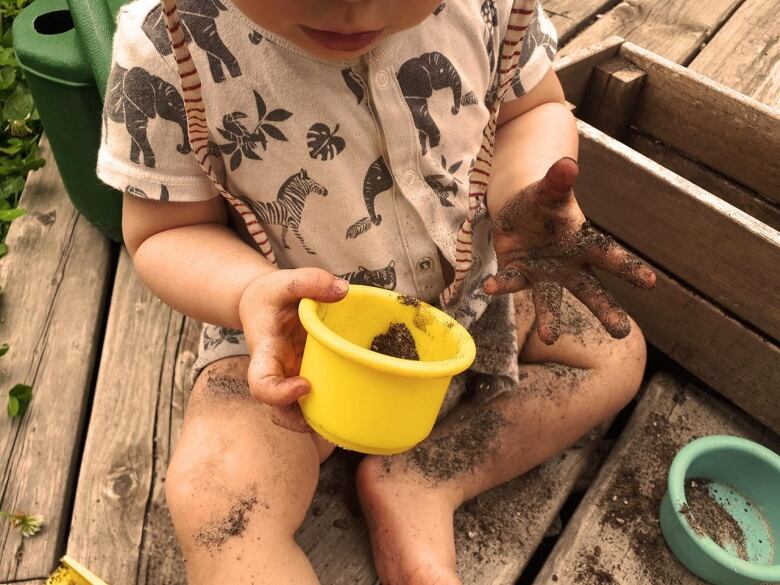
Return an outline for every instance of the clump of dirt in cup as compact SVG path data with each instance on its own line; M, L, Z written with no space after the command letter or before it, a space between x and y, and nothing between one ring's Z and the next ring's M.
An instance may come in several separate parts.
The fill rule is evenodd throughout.
M238 497L225 516L212 521L199 529L195 535L196 544L206 547L211 553L221 551L224 544L230 537L241 537L249 521L249 514L259 502L253 489L249 494Z
M372 351L393 357L412 360L420 360L413 337L408 327L402 323L391 323L387 332L376 336L373 340L371 346Z
M744 534L738 523L716 499L710 492L710 480L703 478L688 478L685 483L685 493L687 502L679 510L693 530L700 536L710 538L723 549L727 549L726 545L730 543L740 559L748 560Z
M427 326L433 321L433 318L428 311L424 308L421 300L417 298L407 295L400 295L398 299L401 305L413 307L415 311L413 319L414 326L423 331L426 331Z
M421 306L421 301L414 297L407 295L399 295L399 301L402 305L411 306L417 308Z

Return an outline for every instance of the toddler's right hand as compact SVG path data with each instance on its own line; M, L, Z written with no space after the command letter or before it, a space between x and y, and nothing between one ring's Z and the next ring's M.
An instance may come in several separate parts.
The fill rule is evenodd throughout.
M299 375L306 334L299 320L297 311L300 298L311 298L320 302L336 302L346 295L349 284L323 270L314 268L276 270L259 276L245 288L239 304L239 313L251 358L248 373L248 381L251 394L256 399L273 407L273 419L276 424L298 432L307 432L311 430L304 421L296 399L310 391L310 382Z

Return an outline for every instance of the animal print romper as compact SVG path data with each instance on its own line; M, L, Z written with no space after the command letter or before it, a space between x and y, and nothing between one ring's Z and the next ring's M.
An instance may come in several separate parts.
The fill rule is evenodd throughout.
M522 97L549 71L557 44L553 26L533 0L446 0L421 24L384 40L368 54L352 60L324 61L254 24L228 0L177 0L178 16L198 78L199 107L193 106L187 79L181 79L160 0L138 0L121 9L114 44L114 62L105 101L103 137L96 170L103 181L134 196L165 201L200 201L226 193L243 212L233 214L237 231L261 253L270 254L250 236L251 225L261 226L279 267L317 266L354 283L384 287L438 304L470 329L479 349L471 373L481 373L480 397L487 399L517 384L517 356L512 303L508 296L490 298L480 289L483 279L497 270L484 203L491 153L496 103ZM248 353L241 331L205 324L193 377L216 359ZM461 396L468 376L460 376L447 394L443 413ZM218 178L219 190L205 172L206 166ZM517 14L525 14L525 26L517 26ZM468 239L469 253L464 261L463 240Z

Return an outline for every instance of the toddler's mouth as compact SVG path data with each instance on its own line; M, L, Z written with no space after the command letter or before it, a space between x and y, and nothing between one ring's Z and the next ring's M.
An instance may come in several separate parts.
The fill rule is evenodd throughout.
M317 44L329 50L351 52L358 51L367 47L377 40L383 31L383 29L350 33L342 33L311 28L303 25L299 27Z

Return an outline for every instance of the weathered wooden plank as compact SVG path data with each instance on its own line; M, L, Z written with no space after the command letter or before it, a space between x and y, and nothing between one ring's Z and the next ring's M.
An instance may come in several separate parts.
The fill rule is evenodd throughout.
M778 4L776 0L746 0L690 64L690 68L724 85L747 95L772 107L780 108L780 31L776 24L778 16Z
M2 341L9 344L10 350L2 359L2 386L7 389L19 382L33 385L33 401L22 420L6 420L0 427L0 465L3 471L0 509L43 514L46 526L39 537L24 540L4 521L0 527L0 580L36 579L53 569L62 550L69 519L66 515L74 488L82 433L100 339L112 259L109 242L75 210L69 201L47 142L43 139L40 151L47 165L30 175L20 204L29 213L13 223L7 238L9 253L0 263Z
M580 478L597 457L597 449L607 427L597 429L564 453L529 472L468 502L457 511L455 516L457 567L464 585L511 585L515 583L551 525L557 519L561 508Z
M649 293L638 291L617 277L603 273L599 275L609 289L638 323L649 341L714 389L780 434L780 403L778 392L780 388L780 347L755 333L671 277L660 268L651 264L657 275L656 287Z
M616 56L623 42L622 37L614 36L589 46L572 52L566 56L556 59L553 65L564 90L566 99L577 107L582 102L594 67Z
M576 187L579 201L589 218L697 290L776 339L780 338L780 274L780 233L583 122L579 121L581 171Z
M157 299L138 279L126 250L121 250L89 427L81 467L67 552L109 583L135 584L146 583L185 584L182 562L163 501L163 477L182 418L182 410L189 387L188 379L196 351L198 326Z
M689 157L682 154L657 140L653 140L638 132L631 131L625 141L628 146L695 184L745 212L776 230L780 230L780 206L720 174L715 172Z
M592 0L585 2L578 0L546 0L543 4L544 11L549 16L557 31L559 46L562 46L593 18L605 12L615 5L620 0Z
M456 545L459 573L465 585L508 585L514 583L582 473L592 461L603 430L598 430L564 453L529 473L484 494L461 507L455 515ZM311 560L321 582L331 585L378 585L371 555L367 529L361 516L354 485L354 471L360 457L338 452L323 467L319 485L311 509L295 538Z
M646 74L621 57L617 57L595 67L591 76L589 86L579 110L579 117L608 135L618 137L624 134Z
M675 585L703 585L702 581L691 574L675 560L663 541L658 520L660 501L665 491L668 469L674 455L683 445L697 437L714 434L738 435L764 444L776 451L780 448L780 438L714 397L665 374L654 377L617 444L556 545L535 581L536 585L654 584Z
M775 156L780 150L780 112L738 92L716 83L704 76L669 62L630 43L624 43L620 50L621 54L648 74L634 114L633 123L641 131L691 156L695 159L766 197L780 202L780 157Z
M599 41L613 35L618 35L651 51L678 63L686 63L697 53L701 46L721 24L727 20L742 0L709 0L705 2L691 2L687 0L629 0L622 2L570 41L561 51L562 56L572 51Z

